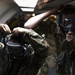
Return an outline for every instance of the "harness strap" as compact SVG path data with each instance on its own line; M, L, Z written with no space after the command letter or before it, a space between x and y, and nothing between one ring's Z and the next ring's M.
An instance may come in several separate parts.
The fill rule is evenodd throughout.
M71 75L70 70L70 60L69 49L69 44L70 43L66 42L66 55L67 59L66 57L67 63L66 61L67 67L67 75Z

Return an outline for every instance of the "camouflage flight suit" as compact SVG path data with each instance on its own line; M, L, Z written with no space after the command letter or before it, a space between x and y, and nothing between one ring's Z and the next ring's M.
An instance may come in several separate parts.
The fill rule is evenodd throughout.
M70 43L65 40L62 42L62 44L61 51L59 55L58 64L58 68L59 66L58 72L59 74L57 75L75 75L74 73L75 73L74 71L75 67L75 48L74 44L70 42ZM61 59L61 60L60 61L60 59Z
M15 69L16 67L18 68L18 66L17 66L20 61L22 58L20 58L20 60L18 59L15 60L16 61L13 66L15 68L11 71L13 73L9 75L36 75L39 69L40 66L44 63L45 59L47 57L48 54L49 46L47 43L45 39L31 29L30 29L30 32L27 33L26 32L24 38L27 43L31 44L32 47L33 47L34 50L34 54L31 61L29 61L30 58L28 57L26 58L27 60L26 61L24 60L24 62L21 63L20 64L21 67L20 67L20 70L18 71L18 74L14 74L15 73ZM29 58L28 60L27 58ZM25 64L27 64L25 65ZM4 57L5 58L5 57ZM29 61L29 62L28 61ZM7 63L6 63L7 64ZM27 66L27 67L26 66Z
M40 30L38 30L39 32L37 33L43 33L45 36L45 38L49 45L49 53L46 59L44 64L43 65L39 70L38 74L36 75L48 75L49 74L49 70L52 68L57 68L57 54L58 50L60 47L61 43L59 46L60 40L63 40L59 38L62 36L58 34L57 34L56 30L57 26L57 23L52 21L47 20L47 21L42 24L44 25L40 27L42 28L39 27ZM58 48L58 47L59 47L59 48Z

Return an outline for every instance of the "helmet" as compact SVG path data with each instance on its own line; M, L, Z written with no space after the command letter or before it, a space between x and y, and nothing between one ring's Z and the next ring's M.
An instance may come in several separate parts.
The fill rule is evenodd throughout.
M24 56L29 55L32 53L32 49L30 48L32 48L31 45L25 42L24 41L22 37L15 35L9 35L8 37L7 35L8 41L6 43L7 48L9 52L9 55L11 55L15 57L20 57Z

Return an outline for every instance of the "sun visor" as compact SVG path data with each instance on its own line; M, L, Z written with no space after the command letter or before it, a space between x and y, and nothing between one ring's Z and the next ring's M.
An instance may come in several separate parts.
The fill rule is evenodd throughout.
M61 4L67 4L74 1L75 0L51 0L47 2L47 4L46 2L42 8L37 10L37 9L34 10L36 14L37 13L41 13L51 9Z

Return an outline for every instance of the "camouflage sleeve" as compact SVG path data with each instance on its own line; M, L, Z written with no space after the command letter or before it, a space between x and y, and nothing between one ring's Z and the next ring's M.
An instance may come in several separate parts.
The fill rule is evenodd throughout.
M34 55L35 55L34 59L37 59L35 60L40 62L41 60L41 63L43 59L45 59L48 54L48 50L49 46L44 38L37 33L31 29L29 30L31 31L27 33L27 36L25 36L25 40L29 43L31 44L34 49L35 53Z
M44 38L37 33L31 29L30 30L25 37L25 40L32 45L35 50L35 52L39 52L45 50L46 48L47 50L49 46Z

